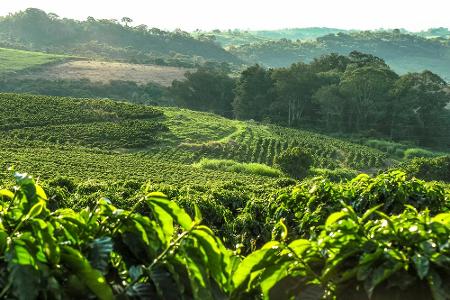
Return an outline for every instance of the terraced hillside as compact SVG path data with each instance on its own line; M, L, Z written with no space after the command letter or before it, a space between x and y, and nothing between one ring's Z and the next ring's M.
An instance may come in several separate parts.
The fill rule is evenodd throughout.
M388 156L377 150L305 131L226 119L213 114L197 112L175 108L163 108L137 105L107 100L78 99L10 94L0 94L0 101L4 104L0 108L0 130L2 137L0 156L2 166L17 165L24 171L32 169L42 176L61 173L75 177L102 179L151 178L158 181L179 183L185 180L195 182L219 181L230 176L222 173L196 169L191 165L204 157L229 159L242 162L255 162L273 166L274 157L289 147L296 146L302 147L313 154L315 167L344 167L361 170L384 166L388 160ZM269 182L268 177L248 175L252 181ZM242 179L249 178L240 173Z

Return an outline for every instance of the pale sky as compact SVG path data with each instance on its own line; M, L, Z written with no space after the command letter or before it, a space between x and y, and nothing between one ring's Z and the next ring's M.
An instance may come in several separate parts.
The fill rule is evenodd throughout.
M450 0L307 0L261 0L257 1L241 0L228 0L224 1L210 0L128 0L121 1L110 0L0 0L0 15L4 15L30 7L39 8L48 12L53 12L63 17L85 20L89 15L95 18L118 19L124 16L131 17L134 21L134 25L145 24L151 27L171 30L177 28L189 31L199 28L204 30L219 29L274 29L298 27L332 27L346 29L360 29L403 28L413 31L417 31L434 27L450 27Z

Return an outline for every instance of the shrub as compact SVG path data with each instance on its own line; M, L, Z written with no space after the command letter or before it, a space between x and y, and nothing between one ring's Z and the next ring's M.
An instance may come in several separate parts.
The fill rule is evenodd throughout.
M403 152L406 150L407 146L403 144L389 141L373 139L369 139L369 140L364 141L364 144L370 147L371 147L398 157L402 157L403 156Z
M297 147L292 147L294 148L290 148L283 152L275 158L275 164L284 172L290 176L297 179L304 178L307 174L309 169L313 162L312 156L307 152Z
M240 173L253 174L262 176L275 177L279 177L283 175L281 171L277 169L263 164L255 163L240 163L232 160L212 159L203 158L198 162L193 165L203 169L217 170L231 172Z
M354 170L345 168L339 168L332 170L328 169L316 168L312 168L310 172L312 176L320 176L330 181L335 182L347 181L352 179L356 177L358 174L358 172Z
M450 182L450 155L432 158L415 158L407 162L399 167L404 170L410 175L421 179L430 181L433 180L439 181Z
M404 158L407 159L411 159L419 157L424 157L428 158L436 156L436 155L434 152L419 148L410 148L404 151Z

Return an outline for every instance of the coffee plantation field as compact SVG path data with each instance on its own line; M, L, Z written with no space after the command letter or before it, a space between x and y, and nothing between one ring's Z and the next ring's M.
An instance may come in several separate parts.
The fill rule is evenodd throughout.
M247 206L237 217L229 216L219 231L207 226L212 220L203 207L192 202L188 204L180 197L174 202L161 192L151 192L151 185L140 190L137 197L122 202L129 203L126 209L119 209L106 198L102 198L84 209L50 208L57 189L48 193L27 174L13 173L15 189L1 189L0 261L6 270L0 274L1 297L27 299L53 298L66 299L85 298L112 299L271 299L393 299L446 299L449 295L450 263L450 216L448 212L450 191L439 184L406 179L406 174L397 171L374 178L362 175L345 185L311 181L284 193L280 191L277 197L266 203L267 210L252 199L247 199ZM59 180L59 198L63 189L69 194L70 182ZM260 242L254 240L257 227L274 229L266 231L266 236L258 235ZM256 213L267 213L266 220L274 220L268 224L259 221ZM236 237L251 241L250 245L236 244ZM191 206L189 213L178 205Z
M154 107L107 100L78 99L10 94L0 94L0 267L0 298L19 299L291 299L450 299L450 214L450 187L447 179L448 157L401 160L377 149L303 130L289 129L272 125L226 119L213 114L168 107ZM300 149L311 156L312 165L305 178L295 179L281 171L276 158L288 149ZM409 173L430 180L425 181L412 177Z

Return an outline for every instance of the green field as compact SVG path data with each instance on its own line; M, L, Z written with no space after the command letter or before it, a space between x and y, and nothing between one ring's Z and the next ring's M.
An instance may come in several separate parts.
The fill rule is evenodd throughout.
M50 54L39 52L26 51L13 49L0 48L0 75L7 73L14 72L22 71L26 69L32 68L47 64L66 60L69 56L62 55Z
M102 153L107 150L119 157L142 157L146 160L164 161L189 166L203 158L226 159L250 163L257 163L273 166L275 157L289 147L300 147L313 154L315 167L334 169L338 167L355 169L360 171L383 167L392 160L385 154L378 150L302 130L289 129L277 126L230 120L216 115L180 109L159 107L142 106L106 100L93 100L1 94L0 98L3 104L0 108L0 114L7 117L0 119L0 129L5 138L23 143L25 152L31 147L41 149L41 144L50 146L57 149L82 149L86 152L92 151ZM14 163L14 157L9 157L9 162ZM46 154L35 151L37 156Z
M401 171L386 171L402 159L392 151L385 151L312 132L264 124L226 119L213 114L176 108L147 106L114 101L10 94L0 94L0 214L0 264L8 266L8 270L0 274L1 292L10 298L29 299L50 298L149 299L287 299L293 296L306 295L307 299L321 299L326 296L332 299L386 299L386 295L411 299L446 299L435 295L447 295L450 261L449 239L450 233L450 189L447 182L423 182ZM280 153L297 146L312 155L312 167L306 177L296 181L283 173L275 162ZM449 158L443 156L435 159L402 160L405 169L447 181ZM379 148L397 145L371 141L366 144ZM372 177L362 172L381 173ZM426 171L430 166L437 174Z

